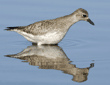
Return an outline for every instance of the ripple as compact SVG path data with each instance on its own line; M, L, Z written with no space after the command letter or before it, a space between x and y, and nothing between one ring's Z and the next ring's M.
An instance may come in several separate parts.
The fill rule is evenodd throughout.
M84 43L84 41L82 40L77 40L69 39L65 39L59 43L59 47L60 46L64 48L70 48L68 49L73 48L78 46L82 46ZM32 45L32 42L19 40L18 41L14 41L13 43L16 43L13 45ZM12 42L11 42L11 43L12 43Z
M82 40L78 40L68 39L64 39L66 40L62 40L64 41L59 43L61 47L66 48L72 48L83 44L84 42Z

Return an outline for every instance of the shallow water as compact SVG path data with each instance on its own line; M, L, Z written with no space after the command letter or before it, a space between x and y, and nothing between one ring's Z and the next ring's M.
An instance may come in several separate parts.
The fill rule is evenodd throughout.
M42 85L46 84L47 85L58 85L65 84L63 85L71 84L69 85L76 84L88 85L98 84L102 85L104 84L109 85L110 83L109 81L110 77L110 50L110 27L109 23L110 19L109 12L110 7L109 5L110 1L108 0L103 1L103 0L98 1L94 0L90 1L87 0L83 1L72 0L68 1L60 0L54 0L56 1L48 0L45 1L41 0L30 0L32 1L21 0L17 1L13 0L4 0L0 1L0 22L1 20L0 27L0 38L1 40L0 45L0 69L0 85L28 85L32 84L34 85L38 84ZM62 16L67 15L71 13L77 9L78 8L83 8L87 10L89 12L90 18L95 24L95 26L90 25L88 22L81 21L73 25L68 32L65 37L59 44L58 46L43 46L39 47L35 46L32 46L31 42L28 41L20 35L14 32L9 32L4 30L6 27L11 26L24 26L32 23L37 21L56 18Z

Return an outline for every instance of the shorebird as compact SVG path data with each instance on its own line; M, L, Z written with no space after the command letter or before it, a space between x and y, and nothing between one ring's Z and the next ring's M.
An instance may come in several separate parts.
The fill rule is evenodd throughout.
M45 20L37 22L34 23L27 26L10 27L6 27L9 28L5 30L10 31L14 31L20 34L26 38L27 40L32 42L33 43L37 43L37 45L48 44L58 44L64 37L71 26L77 22L82 20L87 21L91 24L94 25L94 23L90 20L88 16L88 12L85 10L81 8L78 9L72 13L72 14L61 17L54 19L49 20Z

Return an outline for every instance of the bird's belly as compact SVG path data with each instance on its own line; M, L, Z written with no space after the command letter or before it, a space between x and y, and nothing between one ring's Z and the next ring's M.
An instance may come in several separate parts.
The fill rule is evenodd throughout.
M43 44L56 44L60 42L63 38L65 34L66 33L57 32L53 32L51 33L47 33L43 35L38 35L35 37L37 42Z
M23 36L29 41L36 43L40 44L38 45L45 44L56 44L60 42L63 38L65 36L66 32L49 32L45 34L41 35L40 34L38 35L34 35L24 32L17 32Z

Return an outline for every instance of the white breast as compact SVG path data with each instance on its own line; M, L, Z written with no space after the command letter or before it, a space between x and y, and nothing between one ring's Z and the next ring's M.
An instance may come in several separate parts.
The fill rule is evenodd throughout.
M59 31L55 32L57 31L51 32L49 32L43 35L34 35L21 31L16 30L16 32L17 32L23 36L29 41L36 43L39 45L44 44L56 44L60 42L64 36L65 36L66 32L57 32Z
M64 33L62 32L54 32L50 33L51 32L47 33L44 35L40 35L36 36L36 39L38 43L43 44L56 44L61 41L65 34L65 31Z

